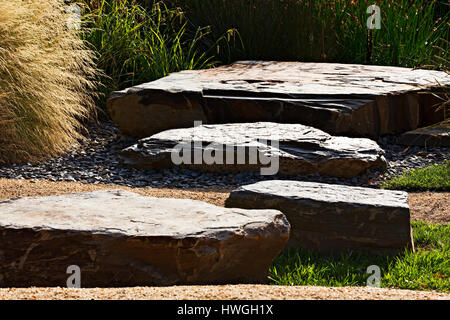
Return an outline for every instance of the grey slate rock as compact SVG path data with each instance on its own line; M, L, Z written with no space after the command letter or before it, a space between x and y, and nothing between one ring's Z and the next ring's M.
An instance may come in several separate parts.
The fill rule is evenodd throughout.
M376 138L381 135L402 133L425 125L433 105L440 101L432 93L450 85L450 76L444 72L393 67L344 64L264 61L241 61L233 64L205 70L187 70L171 74L161 79L112 93L107 103L107 109L111 117L124 135L143 138L168 129L192 127L195 120L210 124L271 121L282 123L298 123L318 128L334 135L359 136Z
M407 193L405 192L307 182L278 180L271 180L244 186L232 191L226 202L226 207L233 208L258 209L276 209L281 211L285 214L291 225L291 234L288 246L329 253L338 253L352 250L376 254L385 253L394 254L401 253L406 248L414 249L411 227Z
M23 198L0 201L0 287L66 286L66 269L71 265L78 265L81 270L81 287L143 286L149 285L251 283L267 281L269 266L284 247L288 239L290 226L283 214L275 210L255 210L229 209L193 200L152 198L121 190L111 190L47 197Z
M400 136L397 141L398 144L408 146L417 146L429 148L430 147L450 147L450 129L445 125L441 127L440 126L432 127L421 128L411 131L405 133Z
M175 166L172 156L176 154L181 155L181 151L177 149L183 143L190 148L190 162L178 164L183 168L206 171L223 171L236 172L249 170L256 171L272 166L266 162L271 159L279 159L279 173L283 175L312 174L319 174L327 176L347 177L353 177L363 173L370 169L384 170L387 166L383 151L375 141L363 138L334 137L318 129L298 124L282 124L267 122L249 123L214 125L203 125L192 128L176 129L168 130L138 141L138 143L123 150L120 154L121 160L127 165L141 169L151 169L170 168ZM199 163L195 163L192 157L196 149L203 156L207 150L213 149L223 153L223 158L210 164L201 157ZM238 163L236 154L238 149L245 150L245 163ZM234 150L233 163L226 161L227 149ZM250 157L251 152L258 153L258 163L251 164ZM261 162L261 156L266 159Z

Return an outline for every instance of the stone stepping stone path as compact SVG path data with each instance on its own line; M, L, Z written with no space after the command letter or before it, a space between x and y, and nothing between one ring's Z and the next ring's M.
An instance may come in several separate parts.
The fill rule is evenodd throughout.
M278 173L286 175L309 174L319 174L328 176L353 177L370 169L384 170L386 166L384 152L374 141L364 138L334 137L322 131L311 127L295 124L281 124L265 122L257 123L210 125L203 125L192 128L174 129L162 132L141 140L136 144L123 150L120 155L124 163L137 168L148 169L169 168L177 165L190 169L208 171L226 171L233 172L249 170L256 171L264 168L271 174L271 168L279 169ZM238 161L238 152L245 156ZM194 156L198 152L197 161ZM274 160L277 164L268 162Z
M270 180L240 187L232 192L226 202L226 207L251 209L270 208L279 210L285 214L291 225L291 233L288 246L297 247L328 253L336 253L351 250L362 251L374 254L389 253L395 254L400 253L406 248L414 248L410 223L410 215L408 203L408 196L406 192L384 190L307 182Z
M190 284L211 284L267 282L269 266L288 241L290 227L284 215L277 210L249 210L224 208L193 200L151 198L121 190L110 190L48 197L22 198L0 201L0 283L1 287L65 286L69 275L65 272L70 265L80 266L82 287L103 287Z
M402 133L433 123L425 123L429 117L431 108L441 101L430 93L439 87L438 81L443 86L450 86L450 76L444 72L394 67L342 64L290 62L243 61L213 69L177 72L158 80L113 93L107 104L107 108L112 118L123 134L139 138L143 138L168 129L192 127L195 120L210 124L272 121L282 123L298 123L314 127L335 135L362 136L375 138L381 135ZM428 93L419 95L419 91Z

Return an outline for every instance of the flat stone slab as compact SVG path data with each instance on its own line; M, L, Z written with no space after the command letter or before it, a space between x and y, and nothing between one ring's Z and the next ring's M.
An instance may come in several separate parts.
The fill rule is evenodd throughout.
M147 197L121 190L112 190L56 196L13 199L0 202L0 287L65 286L68 277L67 268L72 265L79 266L81 273L81 287L145 286L150 285L199 284L245 283L266 282L270 264L283 248L288 240L290 226L283 214L275 210L256 210L228 209L193 200L171 199L162 199Z
M411 131L405 133L401 135L397 141L397 143L402 145L409 146L432 147L450 147L450 130L449 125L421 128Z
M370 169L377 169L384 170L386 166L386 161L383 155L384 151L373 141L366 138L334 137L320 130L297 124L281 124L268 122L258 123L228 124L218 125L203 125L192 128L176 129L168 130L138 141L138 143L123 150L120 154L120 158L127 165L143 169L152 169L169 168L176 165L194 170L211 171L224 171L235 172L248 170L259 171L263 174L269 175L277 173L285 175L310 174L317 174L344 177L353 177L363 173Z
M280 210L285 214L291 225L291 233L288 246L330 253L352 250L377 254L382 253L400 253L406 248L414 249L410 220L410 213L408 203L408 197L407 192L383 190L308 182L271 180L244 186L232 191L226 202L226 207L235 208L255 209L268 208Z
M438 81L442 86L450 86L450 76L444 72L394 67L342 64L262 61L241 61L233 64L205 70L188 70L171 74L161 79L113 93L107 103L107 108L111 117L123 134L140 138L147 137L167 129L191 127L196 120L211 124L270 121L281 123L298 123L318 128L334 135L377 137L384 134L398 134L424 126L430 108L440 101L429 92L439 89ZM419 90L428 94L418 94Z

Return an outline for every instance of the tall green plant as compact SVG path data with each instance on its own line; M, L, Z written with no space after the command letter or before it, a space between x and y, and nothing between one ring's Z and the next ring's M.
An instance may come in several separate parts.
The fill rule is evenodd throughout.
M449 39L448 19L450 14L441 9L445 4L432 0L400 0L396 1L386 0L363 0L359 1L339 0L207 0L180 0L176 3L186 8L187 15L194 25L211 25L213 33L220 33L230 28L236 28L242 37L243 47L238 42L228 60L247 59L319 61L354 63L366 63L368 30L366 22L368 18L367 8L375 3L381 8L382 28L373 32L373 43L372 62L376 64L415 67L432 63L435 55L443 53L436 46L440 45L440 39ZM447 49L444 55L448 57ZM229 58L221 55L222 59Z
M106 96L113 90L120 89L160 78L171 72L187 69L195 69L208 68L215 65L214 54L215 46L207 49L199 48L199 42L209 33L208 28L195 27L191 28L184 19L183 12L178 8L169 8L163 2L151 1L148 5L131 0L104 0L98 1L84 0L86 12L84 20L88 28L84 38L95 47L99 54L98 67L104 70L109 78L102 81L106 83ZM224 38L218 37L216 44Z

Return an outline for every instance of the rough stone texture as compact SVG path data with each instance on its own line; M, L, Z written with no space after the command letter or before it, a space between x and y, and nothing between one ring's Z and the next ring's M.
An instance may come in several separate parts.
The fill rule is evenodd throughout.
M81 269L81 287L102 287L150 285L247 283L267 281L268 269L274 257L280 253L288 239L290 226L283 214L275 210L256 210L228 209L193 200L151 198L121 190L112 190L57 196L13 199L0 202L0 287L65 286L69 276L66 272L68 265L78 265Z
M315 127L335 135L343 135L376 137L380 135L401 133L427 125L426 121L438 121L435 113L430 119L430 111L437 101L430 91L441 91L437 81L444 86L450 86L450 76L443 72L394 67L317 63L285 62L244 61L213 69L177 72L161 79L113 93L107 104L107 109L123 134L140 138L147 137L162 131L175 128L192 127L195 120L211 124L224 123L270 121L282 123L297 123Z
M226 207L251 209L268 208L280 210L285 214L291 225L291 233L288 246L298 247L325 252L343 252L349 250L355 250L373 253L400 253L406 248L414 248L410 223L410 215L408 203L408 196L406 192L382 190L305 182L272 180L241 187L231 193L226 202Z
M398 144L409 146L432 147L450 147L450 128L448 128L449 125L441 127L431 127L421 128L411 131L405 133L401 135L397 141Z
M259 155L257 164L251 164L249 154L257 150L258 154L269 159L277 158L279 162L279 173L286 175L307 174L317 174L344 177L352 177L362 173L371 168L385 169L386 165L382 149L374 142L365 138L334 137L320 130L297 124L281 124L264 122L262 123L228 124L218 125L205 125L189 128L168 130L139 141L134 145L123 150L120 155L125 164L144 169L169 168L175 165L172 159L172 154L182 154L177 148L182 142L191 147L191 155L197 150L201 150L202 154L207 150L223 151L222 163L218 160L211 164L200 158L201 163L195 164L191 156L191 163L181 163L180 167L210 171L227 171L234 172L248 170L259 170L263 168L269 168L270 164L264 163ZM237 149L246 151L245 163L239 164L237 158ZM234 151L234 163L226 162L227 148ZM211 152L212 156L220 154ZM194 142L198 143L198 147L194 146ZM273 143L278 141L278 146Z

